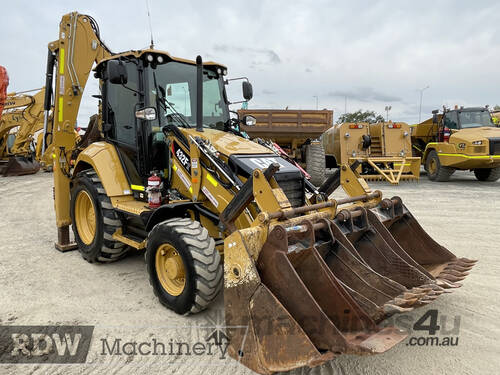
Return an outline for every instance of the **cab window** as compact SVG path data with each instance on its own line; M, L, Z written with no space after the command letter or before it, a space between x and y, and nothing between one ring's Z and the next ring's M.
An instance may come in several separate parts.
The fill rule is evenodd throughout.
M444 122L444 126L450 129L458 129L458 121L457 112L453 111L454 112L450 112L446 113Z
M136 64L132 62L124 62L127 70L128 80L127 85L114 84L108 83L107 87L108 113L108 120L112 125L112 138L120 142L132 146L136 146L136 122L135 113L137 104L140 99L136 91L139 91L139 87L138 72Z

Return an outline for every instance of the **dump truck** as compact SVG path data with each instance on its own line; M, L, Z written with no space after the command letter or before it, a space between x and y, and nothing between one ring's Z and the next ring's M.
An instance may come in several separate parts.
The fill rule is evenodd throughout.
M310 180L314 185L319 186L325 181L324 149L319 139L324 132L332 126L333 122L333 110L306 110L248 109L246 110L240 109L237 114L241 117L250 115L256 119L256 126L247 126L243 124L241 128L249 135L251 139L261 139L265 141L269 140L275 143L283 150L309 174Z
M225 324L230 356L261 375L318 365L343 353L366 354L385 352L407 336L395 327L382 327L379 323L392 314L405 312L430 303L444 292L457 288L476 261L457 257L435 241L420 226L399 197L384 199L380 191L371 191L352 171L357 165L341 167L318 188L304 183L304 175L293 165L264 147L230 130L256 121L249 116L231 119L225 91L227 68L220 63L178 58L154 48L114 53L101 41L96 21L90 16L73 12L62 17L57 40L48 44L46 87L56 86L46 97L46 108L55 103L51 126L54 150L54 193L57 233L56 249L63 251L78 249L84 259L92 263L106 263L122 259L128 251L143 251L151 285L161 304L179 314L197 313L208 307L220 291L224 291ZM78 142L73 130L85 85L93 65L95 78L99 80L98 111L85 144ZM243 98L248 101L253 96L251 83L242 81ZM329 199L339 185L349 194L345 198ZM70 242L70 226L76 242Z
M0 175L7 176L23 175L36 173L41 167L36 154L35 135L42 130L44 117L43 108L45 93L45 88L18 92L14 92L7 94L4 102L3 115L0 121Z
M441 114L438 109L433 111L433 117L413 126L411 136L414 153L420 156L428 177L432 181L448 181L453 173L457 170L471 170L479 181L497 181L500 177L500 128L496 127L489 112L488 107L457 107L450 109L444 107Z
M365 122L361 123L345 123L337 124L323 134L322 141L325 152L325 162L326 168L336 168L344 164L352 164L355 160L360 162L355 172L366 180L385 180L393 184L397 184L402 180L418 180L420 173L420 158L412 156L412 150L409 125L402 122L387 122L370 124Z

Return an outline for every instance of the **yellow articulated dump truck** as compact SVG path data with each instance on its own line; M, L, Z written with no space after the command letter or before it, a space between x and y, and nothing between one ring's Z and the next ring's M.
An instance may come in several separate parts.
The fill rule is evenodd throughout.
M458 288L476 261L458 257L434 241L419 224L398 196L390 199L360 183L348 165L339 169L319 189L307 184L299 169L267 148L233 132L243 123L250 126L256 121L250 117L231 118L226 92L227 68L219 63L177 58L164 51L149 49L112 53L100 39L98 25L92 17L74 12L63 16L58 33L59 38L48 45L46 87L55 87L46 98L46 108L55 103L51 124L54 152L54 193L57 233L56 249L63 251L78 249L85 260L94 264L120 260L130 251L142 251L153 292L161 304L179 314L195 314L207 308L222 290L224 294L225 328L229 339L228 354L239 362L262 375L306 366L315 367L344 353L364 355L385 352L405 338L407 334L394 327L379 325L387 317L429 304L445 292ZM93 66L100 90L96 116L83 141L78 141L74 128L84 88ZM247 81L242 82L243 97L248 101L252 96L252 85ZM341 184L348 197L329 198ZM76 243L70 242L70 226Z
M496 127L487 107L480 107L460 108L456 107L452 110L444 108L441 115L438 110L433 111L433 117L419 124L412 126L412 142L415 153L420 156L427 172L428 178L433 181L448 181L451 175L457 170L471 170L479 181L497 181L500 177L500 128Z
M240 128L247 133L252 139L270 140L279 146L284 152L304 169L310 177L310 182L319 187L325 179L324 151L320 139L321 135L333 125L333 110L301 110L251 109L249 110L238 110L239 117L249 115L253 116L256 120L255 126L246 126L244 125Z
M409 124L401 122L386 122L373 124L365 123L346 123L338 124L326 131L322 137L323 147L325 151L326 168L335 168L344 164L351 164L356 161L360 162L355 172L367 180L386 180L392 184L398 184L400 180L418 180L420 172L420 158L412 156Z

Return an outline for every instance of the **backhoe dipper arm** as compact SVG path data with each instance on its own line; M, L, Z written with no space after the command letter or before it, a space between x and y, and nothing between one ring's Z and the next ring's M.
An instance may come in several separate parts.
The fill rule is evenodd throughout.
M52 133L52 143L54 147L54 192L56 219L58 230L58 241L56 248L62 251L72 247L69 243L69 227L71 223L69 202L70 190L70 158L76 142L75 126L83 92L93 65L102 59L111 55L110 51L100 39L97 23L89 16L73 12L63 16L59 27L59 39L48 45L49 50L46 82L47 94L45 98L44 108L45 112L44 127L45 134ZM54 112L52 124L49 123L49 113L52 103L53 96ZM52 93L53 82L55 78L55 89Z
M45 89L41 88L37 93L32 96L22 96L30 100L30 101L26 108L22 111L22 116L24 120L18 131L13 145L11 149L11 154L19 154L28 152L34 134L42 128L43 107L44 103ZM21 98L19 101L23 101Z

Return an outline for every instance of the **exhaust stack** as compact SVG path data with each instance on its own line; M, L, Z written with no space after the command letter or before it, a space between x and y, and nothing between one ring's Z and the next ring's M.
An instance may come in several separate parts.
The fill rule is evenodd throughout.
M196 59L197 73L197 89L196 94L197 94L196 117L196 130L199 132L203 132L203 71L202 58L199 54Z

